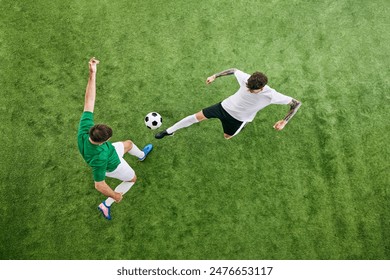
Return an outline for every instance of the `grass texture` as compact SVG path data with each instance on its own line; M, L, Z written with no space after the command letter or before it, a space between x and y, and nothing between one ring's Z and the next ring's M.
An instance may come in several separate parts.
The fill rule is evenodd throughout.
M291 1L220 0L200 1L127 0L43 1L0 0L0 106L2 141L0 171L0 259L337 259L390 259L389 146L390 24L389 19L390 4L387 0ZM109 124L114 130L113 141L131 139L140 147L152 142L155 148L148 159L141 163L129 155L124 156L137 173L138 181L120 204L112 206L113 221L103 220L96 207L105 198L94 189L91 171L79 154L76 144L77 127L82 112L88 73L88 59L93 56L101 60L98 70L95 122ZM234 93L238 86L234 77L222 77L206 87L205 80L209 75L233 67L249 73L260 70L268 75L270 86L303 102L302 108L282 132L274 131L271 126L288 112L288 106L271 106L261 111L242 133L228 141L224 139L219 120L210 120L180 131L168 139L154 140L154 133L144 127L143 118L149 111L158 111L163 117L163 129L184 117L216 103ZM114 187L120 182L108 178L109 185Z

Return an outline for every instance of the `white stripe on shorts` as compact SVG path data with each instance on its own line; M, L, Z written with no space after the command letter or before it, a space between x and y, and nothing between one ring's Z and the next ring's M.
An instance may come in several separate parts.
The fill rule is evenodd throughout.
M234 134L232 137L238 134L244 127L248 122L243 122L241 126L239 128Z

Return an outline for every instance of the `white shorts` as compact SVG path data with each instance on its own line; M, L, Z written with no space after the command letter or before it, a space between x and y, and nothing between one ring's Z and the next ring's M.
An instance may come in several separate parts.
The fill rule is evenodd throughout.
M118 155L120 160L120 164L118 166L114 171L110 172L106 172L106 176L109 177L118 179L124 181L130 181L134 178L135 174L135 172L130 166L123 158L124 154L124 146L123 142L114 142L113 145Z

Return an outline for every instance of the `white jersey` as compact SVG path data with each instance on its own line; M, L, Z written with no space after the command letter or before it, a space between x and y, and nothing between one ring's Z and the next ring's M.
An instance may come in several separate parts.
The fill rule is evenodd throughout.
M221 105L231 116L240 121L245 122L251 122L255 117L258 111L262 109L271 104L288 104L292 101L291 97L284 95L278 92L270 87L266 85L261 92L257 93L251 93L246 85L248 79L250 75L239 70L236 70L234 74L240 86L239 90L234 94L222 101Z

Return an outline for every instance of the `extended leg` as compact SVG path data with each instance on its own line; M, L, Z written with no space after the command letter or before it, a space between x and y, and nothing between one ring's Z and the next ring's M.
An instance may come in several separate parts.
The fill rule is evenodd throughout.
M166 136L173 135L173 133L180 129L188 127L194 124L207 119L204 115L202 111L201 111L197 113L186 117L167 129L155 135L155 138L160 139Z

